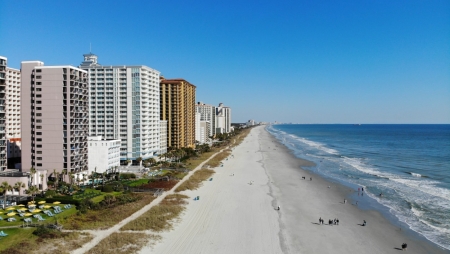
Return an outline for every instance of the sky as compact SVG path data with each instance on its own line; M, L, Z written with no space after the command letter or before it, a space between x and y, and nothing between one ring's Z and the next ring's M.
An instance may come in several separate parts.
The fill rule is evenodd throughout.
M98 56L100 65L146 65L161 72L165 78L183 78L196 86L196 101L214 105L221 103L232 108L232 122L245 122L250 120L270 122L317 123L394 123L450 123L450 1L385 0L323 1L245 1L241 0L217 1L170 1L114 1L16 1L0 0L0 55L7 56L9 67L20 68L20 61L39 60L48 65L79 65L83 59L82 55L91 51Z

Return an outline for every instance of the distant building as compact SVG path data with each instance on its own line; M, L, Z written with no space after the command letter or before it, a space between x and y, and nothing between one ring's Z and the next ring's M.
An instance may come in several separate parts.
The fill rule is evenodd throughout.
M247 127L250 127L255 125L255 121L253 120L248 120L247 124L246 122Z
M167 132L168 128L167 121L163 120L160 120L160 150L159 155L167 153Z
M13 159L10 168L14 168L14 162L18 162L21 155L21 142L20 119L20 93L21 85L20 70L15 69L6 67L6 72L6 128L7 150L7 159Z
M195 147L195 97L196 87L183 79L166 79L162 78L160 84L160 103L161 113L160 118L167 121L168 125L167 145L174 148L191 147Z
M216 107L212 105L205 104L199 101L196 105L196 112L200 113L200 121L206 121L210 123L209 126L210 126L209 135L213 136L215 135L216 121Z
M95 171L95 172L99 173L110 172L116 167L120 166L120 156L121 140L103 140L101 136L95 136L93 137L88 137L88 141L89 163L89 170L88 175Z
M6 77L7 57L0 57L0 172L3 171L7 168L6 145L6 134L5 136L6 128L6 109L5 111L6 103Z
M160 152L160 90L159 86L160 76L160 72L149 67L141 65L133 66L108 66L97 64L98 57L93 53L83 55L84 60L79 67L88 72L90 93L89 102L89 135L94 136L102 136L103 139L120 139L121 143L120 156L122 161L131 160L151 158Z
M223 103L220 103L218 107L216 109L216 125L215 130L216 128L216 134L219 133L227 133L231 132L231 108L224 106L223 107Z
M53 172L54 168L60 174L64 169L78 177L88 171L88 93L87 72L72 66L44 66L44 62L36 61L23 61L21 65L21 79L22 83L21 96L22 172L29 172L32 167L39 171L46 171Z

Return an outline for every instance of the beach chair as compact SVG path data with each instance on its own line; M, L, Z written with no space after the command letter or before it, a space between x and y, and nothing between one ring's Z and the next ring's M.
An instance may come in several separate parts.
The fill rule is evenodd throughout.
M53 212L48 211L47 215L51 217L52 217L54 216L55 215L51 213Z
M9 235L7 234L2 231L0 231L0 236L4 237L7 236Z
M17 221L16 220L13 216L12 218L8 218L7 222L8 221L9 222Z
M24 214L22 213L17 214L21 217L24 217Z
M1 218L0 216L0 220L3 220L2 216Z
M38 221L45 221L44 217L43 219L40 215L37 217Z
M44 205L40 205L39 208L39 209L43 210L41 209L44 209Z

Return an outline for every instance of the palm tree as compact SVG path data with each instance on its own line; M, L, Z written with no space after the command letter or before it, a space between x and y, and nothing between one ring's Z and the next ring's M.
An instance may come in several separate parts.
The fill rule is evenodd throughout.
M56 169L54 169L53 175L55 179L54 185L55 189L56 190L57 190L59 178L59 175L56 171Z
M40 174L39 177L40 175L41 183L41 188L43 191L43 184L44 174Z
M4 210L6 206L6 195L7 191L11 191L13 188L8 182L4 181L0 186L0 192L2 192L4 197L3 208Z
M36 173L36 169L33 167L31 167L30 170L30 179L31 177L30 184L28 185L32 186L33 184L33 180Z
M62 171L62 175L63 179L62 179L65 183L65 175L67 175L67 169L63 169Z
M18 190L19 194L19 199L20 197L20 190L23 188L25 188L25 184L19 181L20 182L16 182L14 186L14 189Z
M40 190L35 186L31 186L27 191L27 193L31 195L32 197L33 202L34 200L34 196L40 192Z

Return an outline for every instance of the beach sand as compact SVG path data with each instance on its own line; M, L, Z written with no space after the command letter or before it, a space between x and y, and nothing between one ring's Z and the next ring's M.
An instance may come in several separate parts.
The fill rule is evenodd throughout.
M400 250L403 242L408 244L408 253L449 253L405 230L393 225L377 211L359 209L349 197L355 191L347 187L328 181L301 168L312 163L297 158L284 146L279 143L261 126L254 128L244 141L234 149L229 159L224 161L224 167L217 167L212 181L205 181L199 190L183 192L192 198L184 213L171 231L162 233L163 240L155 245L146 247L139 253L378 253L395 253ZM328 220L339 218L339 225L328 225ZM325 220L324 225L319 225L319 217ZM367 226L361 226L363 220L367 220ZM194 196L200 196L200 200L193 201ZM349 200L344 205L344 199ZM277 206L281 207L278 212Z

